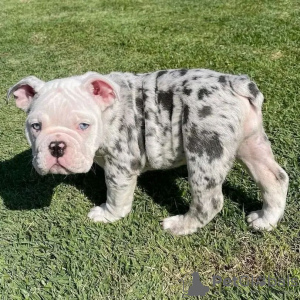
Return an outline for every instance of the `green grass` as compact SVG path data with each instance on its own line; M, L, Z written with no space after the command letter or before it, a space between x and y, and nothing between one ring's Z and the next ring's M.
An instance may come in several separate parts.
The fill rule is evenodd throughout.
M299 45L300 9L298 0L230 0L226 1L208 0L63 0L6 0L1 3L0 16L0 87L3 100L0 104L0 291L1 299L181 299L183 286L178 281L185 275L197 270L203 282L211 287L211 276L217 274L224 278L243 275L256 276L263 275L300 277L300 235L299 191L300 183L299 65L300 49ZM179 68L208 68L236 74L248 74L256 81L266 98L263 110L266 130L271 140L276 158L290 176L290 187L285 217L277 229L269 233L255 233L247 228L244 216L252 210L260 208L261 203L257 188L239 164L231 171L223 188L226 201L223 210L212 222L195 234L185 237L174 237L162 231L159 222L166 216L185 212L191 199L185 168L172 171L146 173L139 179L132 214L115 224L96 224L89 221L86 215L93 204L105 201L105 188L103 171L97 168L95 172L70 177L52 176L39 177L32 168L30 153L23 131L25 115L10 102L7 106L4 101L7 89L21 78L32 74L46 80L78 74L91 70L106 73L113 71L148 72L154 69ZM214 288L202 299L300 299L300 288L289 289L264 287L259 288L244 288L240 287Z

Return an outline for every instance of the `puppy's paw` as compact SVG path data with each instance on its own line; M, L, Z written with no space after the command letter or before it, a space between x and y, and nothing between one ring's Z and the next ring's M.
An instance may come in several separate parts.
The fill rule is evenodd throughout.
M105 203L104 203L100 205L102 206L96 206L92 208L88 214L88 216L91 220L95 222L99 222L108 223L113 222L120 219L114 216L108 211Z
M269 214L264 213L264 211L263 210L260 210L252 212L247 216L247 222L248 222L250 227L251 227L255 230L263 230L270 231L276 227L277 226L278 218L269 213Z
M170 232L175 235L185 235L190 234L196 232L198 228L197 224L185 216L183 215L177 215L171 217L165 218L162 222L163 229Z

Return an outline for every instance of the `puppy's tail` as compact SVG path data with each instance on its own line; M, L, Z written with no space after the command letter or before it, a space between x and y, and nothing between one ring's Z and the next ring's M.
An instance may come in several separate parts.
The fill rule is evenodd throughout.
M240 76L235 76L231 79L230 83L232 83L230 85L233 91L237 93L239 95L244 97L248 99L252 105L254 105L257 109L261 109L264 100L264 96L263 95L259 90L256 84L252 81L251 81L247 75L242 75Z

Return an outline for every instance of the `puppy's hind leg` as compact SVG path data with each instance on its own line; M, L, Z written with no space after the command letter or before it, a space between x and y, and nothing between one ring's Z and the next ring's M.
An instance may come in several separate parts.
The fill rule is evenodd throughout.
M272 230L277 224L282 217L284 212L288 187L288 183L289 179L286 173L278 164L274 159L270 144L265 134L262 129L260 132L253 135L244 140L239 149L237 154L239 159L244 163L250 174L260 188L263 200L263 206L262 210L254 211L248 215L247 220L251 226L256 230Z
M218 159L210 163L208 158L194 156L187 162L189 177L189 181L192 197L192 201L189 210L186 214L169 217L163 220L162 224L164 229L169 231L175 235L183 235L190 234L197 231L197 229L203 227L214 218L217 213L222 209L223 203L222 184L231 165L230 163L224 164L224 160Z

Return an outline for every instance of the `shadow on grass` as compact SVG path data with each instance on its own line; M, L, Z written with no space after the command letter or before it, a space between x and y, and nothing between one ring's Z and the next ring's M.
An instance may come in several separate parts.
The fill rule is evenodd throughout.
M225 182L222 189L224 196L225 196L232 201L238 204L238 205L241 210L244 209L246 215L253 211L258 210L262 208L262 202L256 199L256 193L248 194L245 190L240 188L241 187L234 186L226 181ZM249 185L250 183L250 178L249 180Z
M187 190L186 186L183 182L184 187L180 188L176 182L179 178L181 182L183 179L187 180L188 175L187 170L185 166L176 169L159 171L150 171L143 174L139 177L138 182L138 186L158 204L163 207L172 215L178 214L182 214L188 211L189 205L187 201L183 199L183 195Z
M57 183L52 180L38 179L31 165L31 150L27 150L17 155L11 159L0 163L0 175L1 179L0 194L4 201L5 206L11 209L30 209L43 207L49 205L51 200L53 188Z
M39 176L33 168L31 162L31 150L29 149L17 155L12 159L0 163L0 175L2 182L0 189L0 194L4 201L6 207L13 210L34 209L46 207L50 205L54 190L56 186L62 183L71 185L82 191L90 201L98 205L105 202L106 192L104 173L100 167L93 165L92 170L88 174L68 175L70 176L55 175ZM182 195L187 190L185 182L188 176L186 167L181 167L173 170L163 171L153 171L142 174L139 178L138 183L139 187L161 206L165 207L170 214L180 214L184 213L188 210L189 204L183 199ZM223 187L224 195L236 203L247 212L257 209L261 206L261 203L246 194L244 190L233 186L226 182ZM178 186L176 178L185 185L183 188Z
M172 215L183 214L188 211L189 203L183 200L182 195L183 189L176 184L176 179L184 179L188 182L188 173L186 167L184 166L173 170L163 171L153 171L143 174L139 177L138 184L153 200L161 206L165 207L168 212ZM239 208L245 210L246 214L254 210L261 209L262 203L257 200L254 195L250 195L242 188L234 186L227 181L224 182L222 189L225 197L238 204Z
M42 208L50 205L55 187L61 183L68 184L75 186L79 189L93 202L99 204L99 201L105 202L106 190L103 171L99 168L99 171L97 168L97 176L91 171L86 174L71 175L67 176L59 175L52 175L40 176L34 169L31 162L32 157L31 152L31 148L17 155L11 159L0 163L0 177L2 182L0 186L0 196L3 198L4 204L7 208L14 210L25 210Z

